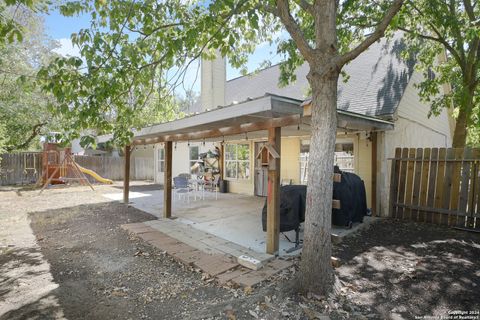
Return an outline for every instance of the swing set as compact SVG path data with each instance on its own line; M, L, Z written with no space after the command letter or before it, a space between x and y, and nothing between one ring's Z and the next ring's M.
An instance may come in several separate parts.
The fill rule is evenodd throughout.
M87 185L94 191L93 187L79 167L73 159L71 155L71 148L66 148L60 149L56 143L45 143L42 156L43 172L41 181L43 185L40 193L51 184L53 185L66 184L71 181L76 181L83 185Z

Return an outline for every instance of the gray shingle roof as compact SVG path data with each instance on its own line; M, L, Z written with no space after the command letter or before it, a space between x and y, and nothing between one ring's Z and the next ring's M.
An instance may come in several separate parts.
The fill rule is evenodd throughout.
M338 109L344 110L371 116L389 116L395 112L412 74L414 65L413 61L407 63L399 56L405 45L401 39L401 33L389 40L383 39L373 45L343 69L349 76L347 83L340 79L338 85ZM225 101L227 106L235 101L239 102L251 98L262 96L266 93L270 93L302 100L307 98L309 86L306 77L309 65L305 64L296 70L297 81L283 88L278 87L278 81L280 73L279 64L263 70L255 74L237 78L227 81L225 91Z

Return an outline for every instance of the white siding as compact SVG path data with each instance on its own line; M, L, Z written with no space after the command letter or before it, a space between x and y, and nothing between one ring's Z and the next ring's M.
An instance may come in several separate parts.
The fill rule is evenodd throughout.
M416 148L435 147L451 147L452 135L451 121L448 110L443 110L439 116L434 116L428 117L430 106L420 101L417 90L413 85L422 81L422 75L414 71L412 79L408 85L398 107L394 130L378 134L377 187L377 207L382 216L388 215L390 177L391 169L391 160L387 159L394 157L395 148L400 147Z
M395 123L395 132L392 136L396 136L395 142L406 144L412 143L417 145L410 145L421 147L428 143L431 138L435 139L437 145L440 138L443 142L443 146L451 145L451 131L448 112L445 108L439 116L434 116L428 117L430 106L420 101L418 90L415 85L422 81L423 77L420 73L414 72L410 81L406 89L398 107L397 114L398 119ZM417 135L417 131L422 134L421 136ZM402 119L407 121L401 121ZM426 134L426 137L422 136Z

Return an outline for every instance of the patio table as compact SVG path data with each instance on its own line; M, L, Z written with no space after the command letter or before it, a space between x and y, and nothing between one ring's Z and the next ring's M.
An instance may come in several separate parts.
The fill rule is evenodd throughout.
M196 202L196 191L202 191L201 198L203 201L205 197L204 193L205 189L205 184L206 184L205 180L201 179L189 179L188 182L194 191L194 199Z

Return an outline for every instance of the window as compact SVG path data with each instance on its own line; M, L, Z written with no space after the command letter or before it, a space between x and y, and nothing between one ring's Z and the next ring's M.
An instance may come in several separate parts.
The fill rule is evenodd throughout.
M160 148L158 149L157 150L157 170L160 174L160 172L164 172L165 160L165 153L164 148Z
M300 152L300 178L301 184L307 184L308 178L308 163L309 153L310 141L308 140L303 140L301 141Z
M338 166L341 171L354 172L354 147L353 143L337 143L335 146L335 153L334 164Z
M349 142L343 143L336 143L335 147L334 164L338 166L341 171L351 172L355 172L354 163L354 147L353 143ZM310 144L310 140L302 140L300 150L300 180L302 184L307 184L308 178L308 165Z
M227 178L242 179L250 179L250 144L227 144L225 147L225 174Z
M198 174L199 172L199 166L193 166L198 162L199 158L199 147L197 146L190 146L189 149L189 163L190 173L194 174Z

